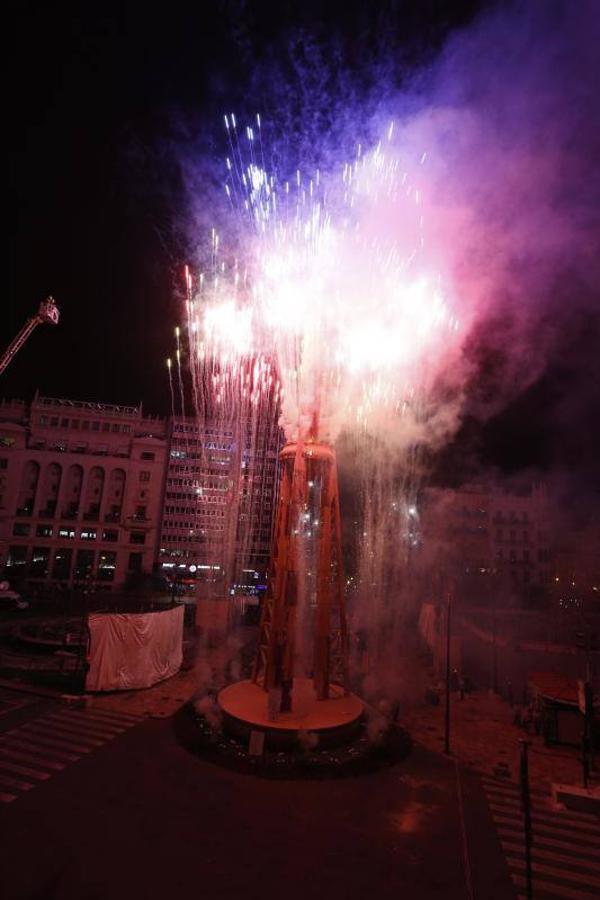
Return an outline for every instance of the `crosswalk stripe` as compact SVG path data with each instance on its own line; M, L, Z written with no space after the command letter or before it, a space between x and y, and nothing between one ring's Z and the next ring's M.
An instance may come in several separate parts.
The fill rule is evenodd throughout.
M540 835L537 829L534 837L536 847L562 850L566 850L575 858L580 856L586 860L590 851L595 850L597 846L596 842L581 846L579 841L575 844ZM520 845L523 846L524 834L523 828L518 829L508 828L501 825L497 825L497 830L500 838L509 841L521 841Z
M85 713L81 713L71 711L63 713L52 714L57 717L71 720L78 724L81 723L105 732L117 734L127 730L132 726L124 723L114 723L107 720L100 720Z
M552 803L549 795L531 792L532 847L531 853L534 893L535 898L564 898L568 900L588 900L593 896L600 896L600 820L595 816L570 810L566 811ZM521 893L526 884L523 874L526 867L523 818L519 785L512 782L503 782L483 776L481 782L513 882Z
M47 780L50 776L49 773L34 769L14 763L5 759L0 759L0 769L10 772L33 778L39 781Z
M534 838L532 849L532 859L539 858L542 862L545 860L552 862L553 861L563 864L574 869L589 869L592 875L595 872L600 872L600 863L593 862L586 858L582 859L575 858L569 855L558 853L554 850L547 850L539 847L537 842ZM509 841L501 840L501 845L505 848L508 855L513 856L515 855L524 856L524 847L523 843L514 843Z
M546 824L537 824L534 829L535 836L548 833L550 837L555 836L573 840L574 836L571 830L560 826L560 824L555 826ZM508 817L494 813L493 816L494 821L515 831L523 833L523 822L516 818L512 817ZM575 836L579 845L586 844L592 847L596 847L598 842L596 837L591 835L578 835Z
M536 878L533 883L534 891L534 897L559 897L565 900L589 900L599 895L595 892L590 892L579 889L568 887ZM512 874L512 880L518 888L526 888L526 879L520 875Z
M42 746L48 746L66 750L70 752L74 751L80 754L91 752L94 748L76 743L70 739L60 738L51 734L49 735L44 732L40 733L39 731L31 729L27 726L22 726L18 733L37 742ZM11 732L10 735L15 734L18 732Z
M144 717L101 710L75 709L59 709L0 735L0 786L9 789L0 793L0 801L6 803L17 799L18 794L12 792L29 790L36 785L15 777L19 775L37 782L46 780L69 764L78 761L82 755L99 748L142 721Z
M4 745L10 747L15 747L23 750L26 752L34 752L48 755L67 762L73 762L78 760L80 756L69 752L46 745L42 746L39 741L33 742L17 735L8 739L1 739L0 746Z
M144 720L145 716L136 715L91 707L85 710L89 714L96 717L104 718L130 725L136 724Z
M588 835L592 836L596 835L600 836L600 827L587 823L573 822L569 820L565 820L562 826L565 830L572 831L577 834ZM556 822L561 821L558 817L560 812L554 815L538 813L533 807L531 813L532 823L547 824L554 826ZM488 804L493 811L502 814L509 816L514 815L515 818L521 818L520 811L488 799Z
M74 728L71 728L51 722L41 720L35 724L35 728L40 731L53 734L74 740L78 740L82 743L98 747L102 746L107 741L90 737L82 734Z
M532 861L532 870L541 874L550 876L555 879L572 882L579 882L585 885L600 888L600 879L588 874L583 874L560 868ZM511 856L509 862L510 868L515 867L519 869L525 869L525 861Z
M588 824L600 832L600 822L598 817L592 813L579 812L571 810L564 810L547 799L541 802L532 798L532 809L542 813L549 813L553 815L558 812L563 820L575 823ZM487 795L497 801L520 810L521 806L521 800L519 795L514 795L508 796L493 789L486 789Z
M62 770L66 767L66 763L61 763L55 760L43 759L37 758L30 754L4 746L0 746L0 757L3 758L21 760L28 764L38 765L43 769L49 769L58 771Z
M23 791L27 791L31 789L35 786L29 782L14 778L0 773L0 783L3 787L14 788Z
M520 794L520 786L513 782L503 779L495 779L488 776L481 776L481 782L487 788L501 790L508 793ZM537 797L542 798L547 797L547 794L537 789L530 789L530 796L533 798Z
M121 731L113 731L82 722L78 720L74 721L69 717L59 714L45 717L44 721L66 726L99 739L109 740L115 737Z

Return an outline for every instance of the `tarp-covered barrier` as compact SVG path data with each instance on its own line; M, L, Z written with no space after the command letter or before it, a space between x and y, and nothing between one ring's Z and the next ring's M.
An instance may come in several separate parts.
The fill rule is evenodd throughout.
M86 681L86 691L128 690L148 687L175 674L181 668L184 612L183 605L165 611L140 614L93 614L88 618L91 636L90 665Z

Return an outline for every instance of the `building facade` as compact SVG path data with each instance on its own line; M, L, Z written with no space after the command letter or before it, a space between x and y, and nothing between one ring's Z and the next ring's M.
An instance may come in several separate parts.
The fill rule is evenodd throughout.
M460 580L464 591L473 593L473 600L491 590L493 576L494 586L505 593L519 594L530 590L549 586L552 575L552 545L548 525L548 501L545 487L536 484L523 491L512 491L489 485L466 485L457 490L427 489L423 497L422 520L424 548L432 565Z
M130 576L153 570L161 518L164 474L167 454L166 421L144 416L141 407L130 407L36 396L30 405L17 400L0 404L0 565L11 582L42 590L53 582L68 587L85 582L107 589L121 588Z
M275 504L280 433L273 415L230 422L203 421L193 417L175 417L169 423L169 452L166 475L158 561L159 571L170 577L178 577L188 582L203 581L230 585L230 590L253 594L264 590Z

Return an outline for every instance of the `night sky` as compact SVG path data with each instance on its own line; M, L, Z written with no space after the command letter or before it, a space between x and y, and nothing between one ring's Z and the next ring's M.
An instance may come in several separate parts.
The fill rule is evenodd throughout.
M449 33L467 25L493 4L451 0L399 0L378 4L365 2L245 3L240 1L190 5L43 3L16 3L8 23L8 113L5 117L9 159L9 286L2 340L6 345L43 297L52 292L62 309L59 328L39 328L5 375L2 395L29 398L37 388L42 394L128 404L141 402L149 412L169 414L169 395L164 360L172 351L173 326L178 322L179 276L188 251L182 221L185 201L176 148L183 143L219 157L222 115L227 110L268 110L267 78L255 77L273 61L285 72L287 46L302 33L324 48L334 39L350 81L372 92L364 62L383 52L395 61L389 77L399 85L436 53ZM579 468L590 485L599 472L595 457L600 447L598 395L598 284L595 303L572 324L557 358L503 408L486 417L466 405L463 425L442 459L442 472L473 477L482 466L509 473ZM479 353L474 383L491 376L499 363L492 349Z

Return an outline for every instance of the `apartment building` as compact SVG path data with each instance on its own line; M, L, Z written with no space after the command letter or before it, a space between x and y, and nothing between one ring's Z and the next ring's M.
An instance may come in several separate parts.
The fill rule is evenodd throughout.
M548 530L548 500L545 488L535 484L525 490L509 490L491 485L466 485L457 490L427 489L423 494L422 517L424 549L433 566L469 581L476 592L483 587L483 579L489 575L499 576L505 587L519 591L534 586L547 586L552 577L552 537Z
M55 583L70 586L86 581L106 589L121 588L131 574L153 571L162 509L162 494L167 451L166 421L143 415L142 408L37 396L32 402L11 401L0 404L0 567L13 582L26 584L29 590Z

